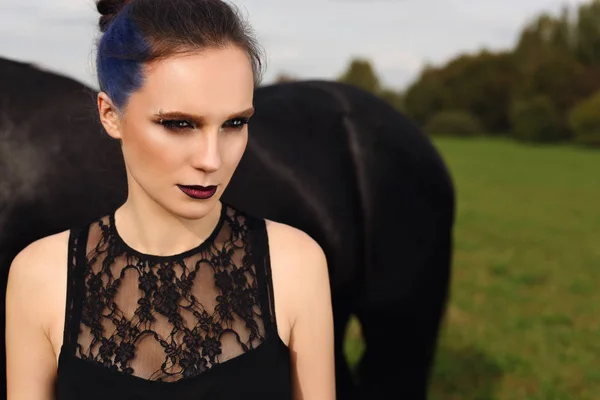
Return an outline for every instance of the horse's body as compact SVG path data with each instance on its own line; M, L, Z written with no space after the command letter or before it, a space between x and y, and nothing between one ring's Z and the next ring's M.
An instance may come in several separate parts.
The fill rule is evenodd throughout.
M338 399L360 398L375 399L392 392L396 398L424 399L438 332L448 294L455 192L443 162L427 138L412 123L381 100L354 87L333 82L309 81L260 87L256 90L254 104L257 111L250 125L250 137L247 151L223 197L224 201L250 213L295 226L311 235L324 248L330 268L336 335ZM103 133L94 108L94 92L70 80L22 64L0 59L0 269L4 288L11 259L30 242L105 214L126 200L126 184L123 161L118 144ZM359 372L359 388L352 382L341 349L349 315L356 314L362 325L366 348Z

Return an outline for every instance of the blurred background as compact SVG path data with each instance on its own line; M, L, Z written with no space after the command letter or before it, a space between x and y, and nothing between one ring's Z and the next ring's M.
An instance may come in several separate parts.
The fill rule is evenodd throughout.
M456 186L458 200L451 298L444 324L431 386L431 399L510 399L529 400L600 399L600 1L596 0L419 0L304 0L241 0L233 1L251 21L267 54L267 71L262 84L293 80L316 79L337 80L353 84L382 97L424 129L446 160ZM93 58L98 19L93 0L0 0L0 57L31 62L96 88ZM353 364L360 358L362 347L360 327L355 321L347 331L346 355Z

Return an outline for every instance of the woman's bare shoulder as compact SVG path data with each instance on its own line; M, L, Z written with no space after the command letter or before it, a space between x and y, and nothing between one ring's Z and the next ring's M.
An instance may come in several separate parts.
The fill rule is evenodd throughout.
M10 266L7 287L7 297L14 299L29 299L43 304L54 296L65 285L68 253L69 230L41 238L29 244L16 255L12 261Z
M70 230L61 232L44 237L33 242L28 245L17 254L12 261L9 272L9 279L35 283L35 281L44 280L49 276L53 276L57 272L56 268L60 266L60 262L67 260L68 245Z
M64 314L69 231L48 236L30 243L14 257L10 266L6 295L6 322L7 376L9 399L12 393L16 397L21 394L29 398L48 398L55 376L58 351L62 337L62 321L59 317Z
M310 235L299 229L282 223L266 220L270 254L273 273L286 296L295 304L299 304L304 301L307 296L313 295L315 290L321 290L320 296L329 297L329 278L327 260L322 248Z
M272 257L286 266L286 269L296 270L296 273L302 272L302 275L315 278L322 276L323 270L327 270L326 258L322 248L312 237L302 230L286 224L269 220L266 220L266 226L268 234L269 246Z
M266 221L274 283L275 305L283 314L277 315L284 317L289 325L283 326L285 330L282 337L291 350L292 381L296 396L304 398L335 398L333 319L331 295L328 269L326 257L320 245L305 232L285 224Z

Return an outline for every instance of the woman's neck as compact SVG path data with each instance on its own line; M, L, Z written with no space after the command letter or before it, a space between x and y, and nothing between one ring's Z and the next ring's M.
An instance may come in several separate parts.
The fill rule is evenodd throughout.
M141 253L159 256L168 256L182 253L198 246L210 236L219 222L223 205L218 201L206 215L200 219L192 220L179 217L155 203L136 201L128 197L126 202L115 211L115 227L123 241L130 247Z

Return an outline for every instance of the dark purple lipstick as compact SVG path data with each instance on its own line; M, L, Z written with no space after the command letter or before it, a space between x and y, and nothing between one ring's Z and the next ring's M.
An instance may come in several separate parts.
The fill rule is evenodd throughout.
M191 185L193 186L178 185L181 191L190 197L194 199L203 199L201 200L207 199L211 197L216 193L217 188L218 187L214 185L210 186L201 186Z

